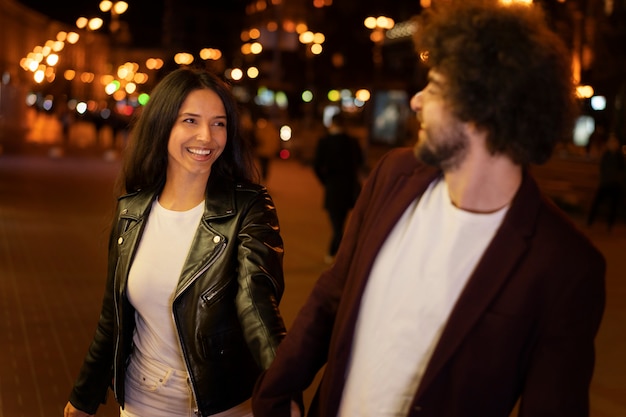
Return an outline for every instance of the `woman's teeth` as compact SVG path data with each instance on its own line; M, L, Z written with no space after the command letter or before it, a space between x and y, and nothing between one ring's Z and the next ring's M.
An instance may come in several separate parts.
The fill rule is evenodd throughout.
M207 149L193 149L190 148L187 150L191 153L199 155L209 155L211 152L211 150Z

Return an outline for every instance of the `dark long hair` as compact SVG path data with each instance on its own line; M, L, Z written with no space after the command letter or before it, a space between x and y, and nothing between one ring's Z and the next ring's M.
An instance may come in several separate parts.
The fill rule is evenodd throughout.
M516 163L524 165L531 163L543 163L550 157L558 141L571 139L574 116L576 112L574 85L568 53L561 39L547 27L543 11L536 5L511 4L507 6L499 4L496 0L453 0L442 3L440 8L432 8L419 17L415 40L418 51L428 66L443 74L448 82L446 97L455 115L463 121L471 121L488 131L488 145L491 152L509 155Z
M153 90L149 101L143 109L131 131L129 145L125 153L122 175L120 184L127 193L142 190L159 190L165 183L168 160L168 143L171 131L183 102L192 91L209 88L219 96L225 107L227 119L227 142L224 150L211 169L211 179L226 179L234 181L253 181L253 167L250 146L239 133L239 119L237 103L232 94L229 86L215 74L203 70L188 68L182 68L173 71L163 78Z

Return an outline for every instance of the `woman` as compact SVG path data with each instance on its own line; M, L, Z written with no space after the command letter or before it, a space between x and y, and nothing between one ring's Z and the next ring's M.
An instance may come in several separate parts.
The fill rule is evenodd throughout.
M109 244L108 279L101 313L96 332L65 410L65 417L94 415L110 385L121 408L121 416L251 416L249 400L256 378L271 362L286 329L277 307L284 289L282 267L283 245L273 202L266 189L251 182L252 163L247 146L239 135L236 103L227 85L210 73L180 68L166 76L155 89L134 128L123 172L122 183L127 193L119 199Z

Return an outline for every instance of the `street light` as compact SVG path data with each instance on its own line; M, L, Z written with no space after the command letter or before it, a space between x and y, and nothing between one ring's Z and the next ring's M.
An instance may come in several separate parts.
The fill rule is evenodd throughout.
M323 44L326 39L324 34L320 32L313 32L303 23L296 25L296 33L298 33L298 41L305 46L306 71L305 72L306 89L302 94L303 102L307 103L305 117L304 126L312 125L314 114L314 106L311 104L316 97L315 88L315 72L313 59L316 55L320 55L323 51Z
M371 16L365 19L364 23L365 27L371 30L370 39L374 44L373 53L373 59L377 72L380 72L383 63L382 46L383 45L386 31L392 29L395 25L394 19L384 16L375 17Z
M95 31L101 28L103 24L103 20L102 19L97 17L89 19L85 17L79 17L76 21L76 26L80 29L89 29L87 30Z
M314 33L308 30L299 34L299 42L307 46L307 57L309 57L309 53L316 55L320 55L323 49L322 45L325 40L325 35L322 33Z
M128 8L128 4L124 1L118 1L114 2L107 0L102 0L99 5L100 10L105 13L110 11L111 15L111 19L110 28L111 33L117 32L120 28L119 15L123 14Z
M101 11L106 12L112 11L112 13L118 14L123 14L128 8L128 4L123 1L112 2L108 0L102 0L99 5Z
M533 0L500 0L500 3L506 5L516 4L520 4L531 5L533 2Z

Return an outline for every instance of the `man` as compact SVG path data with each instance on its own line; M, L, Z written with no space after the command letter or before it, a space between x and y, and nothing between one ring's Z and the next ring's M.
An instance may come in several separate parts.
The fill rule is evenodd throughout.
M319 369L327 365L308 415L326 417L390 416L477 417L508 417L519 400L519 416L589 416L588 392L594 364L594 340L603 314L605 259L540 192L526 165L546 161L558 139L570 133L573 98L568 57L557 37L547 29L540 9L522 5L501 6L492 1L463 0L441 3L442 7L424 14L415 39L421 56L429 58L429 84L410 101L420 124L415 150L397 149L386 155L372 172L355 207L334 265L321 276L278 350L274 362L257 383L252 403L255 417L290 416L290 400L311 383Z
M626 158L623 153L621 144L616 134L610 133L606 142L606 147L601 157L599 166L600 170L599 183L593 199L587 219L587 225L591 227L600 207L607 201L608 203L607 230L610 231L617 219L621 203L624 186L626 167Z
M340 245L349 211L353 208L361 187L359 175L364 162L363 154L357 139L346 133L345 128L345 119L342 113L337 113L332 118L326 135L319 140L316 149L313 166L315 173L325 190L324 207L328 214L332 229L332 235L325 261L331 264Z

